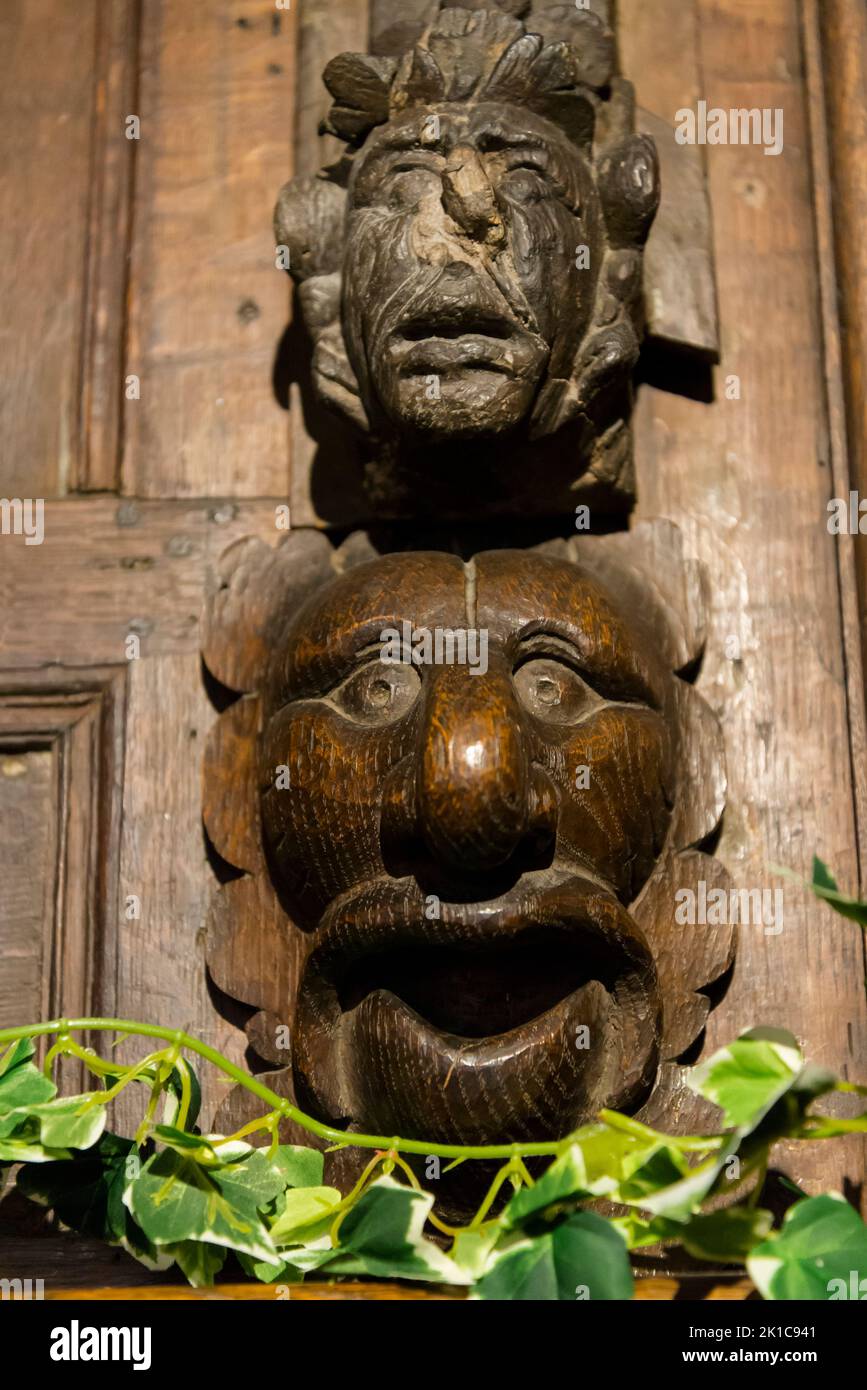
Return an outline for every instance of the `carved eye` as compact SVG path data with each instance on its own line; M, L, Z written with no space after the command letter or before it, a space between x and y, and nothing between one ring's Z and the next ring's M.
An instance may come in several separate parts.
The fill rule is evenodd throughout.
M417 670L411 664L388 665L377 659L353 674L332 694L332 700L342 714L357 722L368 725L386 725L399 719L409 712L417 697L421 683Z
M574 670L563 662L552 658L540 657L528 659L515 671L514 680L519 697L526 708L538 718L555 723L573 723L598 701L598 696Z

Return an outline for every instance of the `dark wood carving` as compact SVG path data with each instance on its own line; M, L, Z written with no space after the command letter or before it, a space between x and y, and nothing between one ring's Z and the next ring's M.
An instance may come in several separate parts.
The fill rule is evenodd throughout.
M701 572L683 558L678 530L667 523L643 524L628 534L555 541L532 550L486 551L468 562L440 551L380 554L359 532L336 549L318 532L296 532L273 550L255 539L238 542L224 556L208 607L204 656L211 673L241 697L220 717L209 750L205 772L205 822L217 852L241 873L217 892L209 931L209 969L220 988L249 1006L255 1048L274 1064L291 1062L277 1043L281 1023L292 1036L291 1072L281 1076L304 1106L336 1124L460 1143L561 1135L606 1104L653 1116L661 1104L671 1115L681 1056L701 1032L708 1010L707 988L732 962L732 927L678 925L675 892L724 884L724 872L702 848L720 822L726 788L718 723L689 681L704 644ZM435 659L437 633L467 638L466 652L485 661ZM394 628L411 645L395 665L383 661L383 633Z
M524 510L560 514L587 500L603 511L622 511L632 498L631 379L643 331L642 262L644 244L660 197L655 142L637 131L632 88L617 75L613 35L596 13L563 5L444 8L429 15L405 17L379 36L375 54L339 54L327 64L323 78L334 100L325 129L345 143L345 156L316 176L297 176L282 190L276 212L277 242L285 249L311 343L313 383L320 402L347 422L355 441L342 446L350 473L354 446L369 515L417 516L421 489L426 512L457 518Z

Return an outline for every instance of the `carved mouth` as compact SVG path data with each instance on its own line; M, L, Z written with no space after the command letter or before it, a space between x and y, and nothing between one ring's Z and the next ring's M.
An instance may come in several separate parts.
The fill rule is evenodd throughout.
M529 928L518 940L489 940L478 946L464 948L426 944L378 952L353 963L337 987L342 1013L349 1013L377 991L386 991L418 1015L421 1020L442 1032L473 1039L491 1038L524 1027L594 980L610 992L617 974L613 964L590 946L562 940L555 931Z
M324 919L319 943L307 962L298 996L295 1066L299 1093L331 1119L346 1118L375 1132L413 1134L449 1142L479 1142L561 1135L604 1105L629 1105L649 1084L655 1071L660 1013L655 968L641 933L612 894L582 879L550 872L540 887L532 874L496 902L442 906L440 920L426 920L424 898L411 880L379 882L331 908Z
M445 340L458 340L469 335L492 339L507 340L514 336L517 326L503 317L470 312L460 312L450 309L438 312L434 310L420 318L410 320L399 328L396 336L410 342L424 341L433 338Z
M446 377L451 372L473 370L521 376L531 372L537 363L538 345L522 326L507 315L479 305L448 302L428 309L403 321L392 334L392 348L402 375L436 373Z

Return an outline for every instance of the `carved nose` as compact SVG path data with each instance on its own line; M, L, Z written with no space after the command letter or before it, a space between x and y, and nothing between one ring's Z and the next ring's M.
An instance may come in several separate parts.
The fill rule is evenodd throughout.
M446 212L459 227L474 240L494 245L503 240L504 230L493 189L478 154L469 146L458 146L452 152L444 169L442 202Z
M510 676L491 667L485 674L470 674L470 667L441 668L428 683L427 707L421 730L422 746L416 772L417 815L428 850L437 863L467 871L489 870L504 864L516 850L531 822L532 781L519 708Z

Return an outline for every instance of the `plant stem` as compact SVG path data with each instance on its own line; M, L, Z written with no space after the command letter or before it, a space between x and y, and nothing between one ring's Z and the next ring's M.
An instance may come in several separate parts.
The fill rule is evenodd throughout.
M182 1031L125 1019L107 1018L83 1018L69 1020L65 1019L0 1030L0 1046L20 1039L68 1033L72 1031L113 1031L159 1039L202 1057L264 1102L284 1119L290 1120L320 1139L339 1145L450 1158L488 1160L508 1160L520 1157L557 1156L569 1142L569 1137L557 1141L475 1146L466 1146L358 1133L348 1133L315 1120L229 1060L215 1049ZM102 1100L108 1100L112 1093L108 1091ZM123 1081L133 1080L128 1075ZM153 1054L147 1060L153 1062Z

